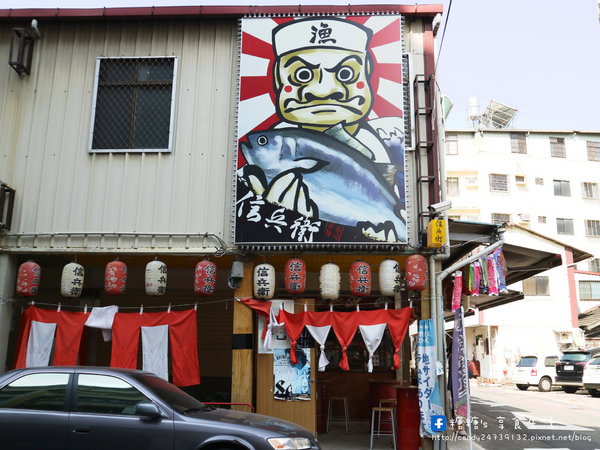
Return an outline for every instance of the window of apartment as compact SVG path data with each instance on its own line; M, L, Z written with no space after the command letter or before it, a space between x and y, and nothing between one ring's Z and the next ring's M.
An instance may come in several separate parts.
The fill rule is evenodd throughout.
M535 180L535 184L538 185L544 185L544 179L540 177L536 177Z
M93 122L93 132L90 145L90 152L167 152L171 150L174 103L174 83L176 72L176 57L101 58L97 58L96 88L94 101Z
M461 218L461 216L459 215L448 215L448 219L459 221Z
M588 160L593 161L600 161L600 141L587 141L586 144L587 144L587 148Z
M549 290L549 276L535 276L523 280L523 294L530 296L545 296L550 295Z
M586 199L598 199L599 195L598 194L598 185L597 183L587 182L583 182L582 185L582 190L583 198Z
M589 271L594 272L600 272L600 258L594 258L589 261Z
M508 188L507 175L495 174L490 174L490 191L507 192Z
M447 180L447 194L450 196L458 196L459 194L459 181L458 177L447 177L446 182Z
M570 192L570 182L566 180L553 180L554 186L554 195L557 196L563 196L570 197L571 193Z
M511 149L512 153L517 153L526 154L527 152L526 137L526 133L510 133Z
M520 185L524 185L526 184L526 180L524 175L517 175L516 174L515 179L516 184Z
M557 232L558 234L569 235L574 235L573 219L562 218L558 218L556 219L557 223Z
M458 155L458 137L457 135L453 135L449 134L451 135L446 135L446 154L449 155Z
M538 223L542 224L546 224L547 222L547 217L545 216L538 216Z
M600 281L582 280L579 283L579 299L583 301L596 301L600 300Z
M549 139L550 141L551 157L566 158L565 138L561 137L550 137Z
M595 237L600 237L600 220L585 220L586 236Z
M510 222L510 218L511 218L510 214L496 213L492 213L491 217L492 219L492 223L497 224L502 224Z

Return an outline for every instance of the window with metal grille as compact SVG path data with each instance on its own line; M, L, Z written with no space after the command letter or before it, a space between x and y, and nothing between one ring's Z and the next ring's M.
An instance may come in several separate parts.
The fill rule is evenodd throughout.
M589 271L594 272L600 272L600 258L594 258L589 261Z
M510 214L496 213L492 213L491 218L493 223L498 225L510 222L510 218L511 218Z
M508 192L507 175L495 174L490 174L490 191Z
M582 188L583 198L586 199L598 199L598 185L597 183L587 182L583 182L582 184Z
M538 185L544 185L544 179L540 177L536 177L535 180L535 184Z
M446 154L449 155L458 155L458 136L456 135L452 135L448 134L447 136L446 134Z
M587 147L588 160L593 161L600 161L600 141L586 141Z
M449 196L458 196L459 194L459 181L458 177L447 177L447 192Z
M527 279L523 280L523 294L530 296L545 296L550 295L549 288L549 276L535 276Z
M582 280L579 283L579 299L585 301L596 301L600 300L600 281Z
M526 183L526 179L524 175L515 175L515 180L516 184L523 185L527 184Z
M573 219L562 218L558 218L556 219L557 223L557 232L558 234L569 235L573 235L574 233Z
M526 133L510 133L511 149L512 153L517 153L526 154L527 152L526 137Z
M551 156L552 157L562 158L566 158L565 138L561 137L549 137L550 142Z
M96 81L90 151L95 152L171 152L174 104L174 83L176 72L176 57L149 57L105 58L97 58Z
M554 186L554 195L557 196L564 196L568 197L571 195L570 190L570 182L566 180L553 180Z
M538 223L542 224L546 224L547 222L547 217L545 216L538 216Z
M586 236L596 237L600 237L600 220L585 220Z

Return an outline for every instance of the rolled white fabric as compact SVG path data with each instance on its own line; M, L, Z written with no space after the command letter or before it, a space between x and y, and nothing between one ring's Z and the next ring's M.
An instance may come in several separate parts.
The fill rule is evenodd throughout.
M334 300L338 298L340 289L341 279L340 270L339 266L333 263L327 263L322 266L320 272L320 278L321 297L324 299Z
M112 326L115 314L118 312L118 306L114 305L110 305L105 307L93 307L88 318L85 323L85 326L94 328L98 328L102 330L103 338L105 342L111 341L112 337Z
M359 325L359 328L364 341L366 347L369 353L368 368L368 372L373 372L373 363L372 361L374 352L376 351L380 344L387 324L383 322L382 324L368 325Z
M48 366L50 361L50 357L53 345L57 323L47 323L36 321L32 321L27 344L26 367L33 367Z
M142 343L143 370L151 372L168 381L168 325L159 325L161 326L141 327Z
M320 354L318 364L318 371L324 371L329 363L329 361L325 354L325 343L331 327L330 325L319 327L311 325L306 325L306 328L309 332L313 338L320 346Z

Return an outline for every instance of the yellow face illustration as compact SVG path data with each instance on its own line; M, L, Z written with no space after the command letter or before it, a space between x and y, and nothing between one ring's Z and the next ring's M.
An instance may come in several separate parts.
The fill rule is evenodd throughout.
M289 53L280 57L275 67L275 75L277 94L277 108L280 115L285 121L305 126L312 126L318 128L328 128L337 124L350 125L365 117L371 109L373 98L369 82L370 63L365 53L340 49L320 48L312 48Z

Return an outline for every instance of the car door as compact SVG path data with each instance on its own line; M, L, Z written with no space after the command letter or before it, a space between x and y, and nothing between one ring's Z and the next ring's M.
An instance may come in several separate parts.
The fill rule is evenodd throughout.
M68 429L68 415L66 408L67 389L69 384L70 373L44 372L26 374L10 382L0 389L0 448L15 450L28 449L63 450L67 449Z
M115 376L103 374L80 373L76 375L74 384L76 391L70 416L69 427L70 434L68 450L98 450L112 449L141 450L171 450L173 446L173 422L171 418L149 419L135 415L136 405L141 402L150 402L152 401L129 382Z

